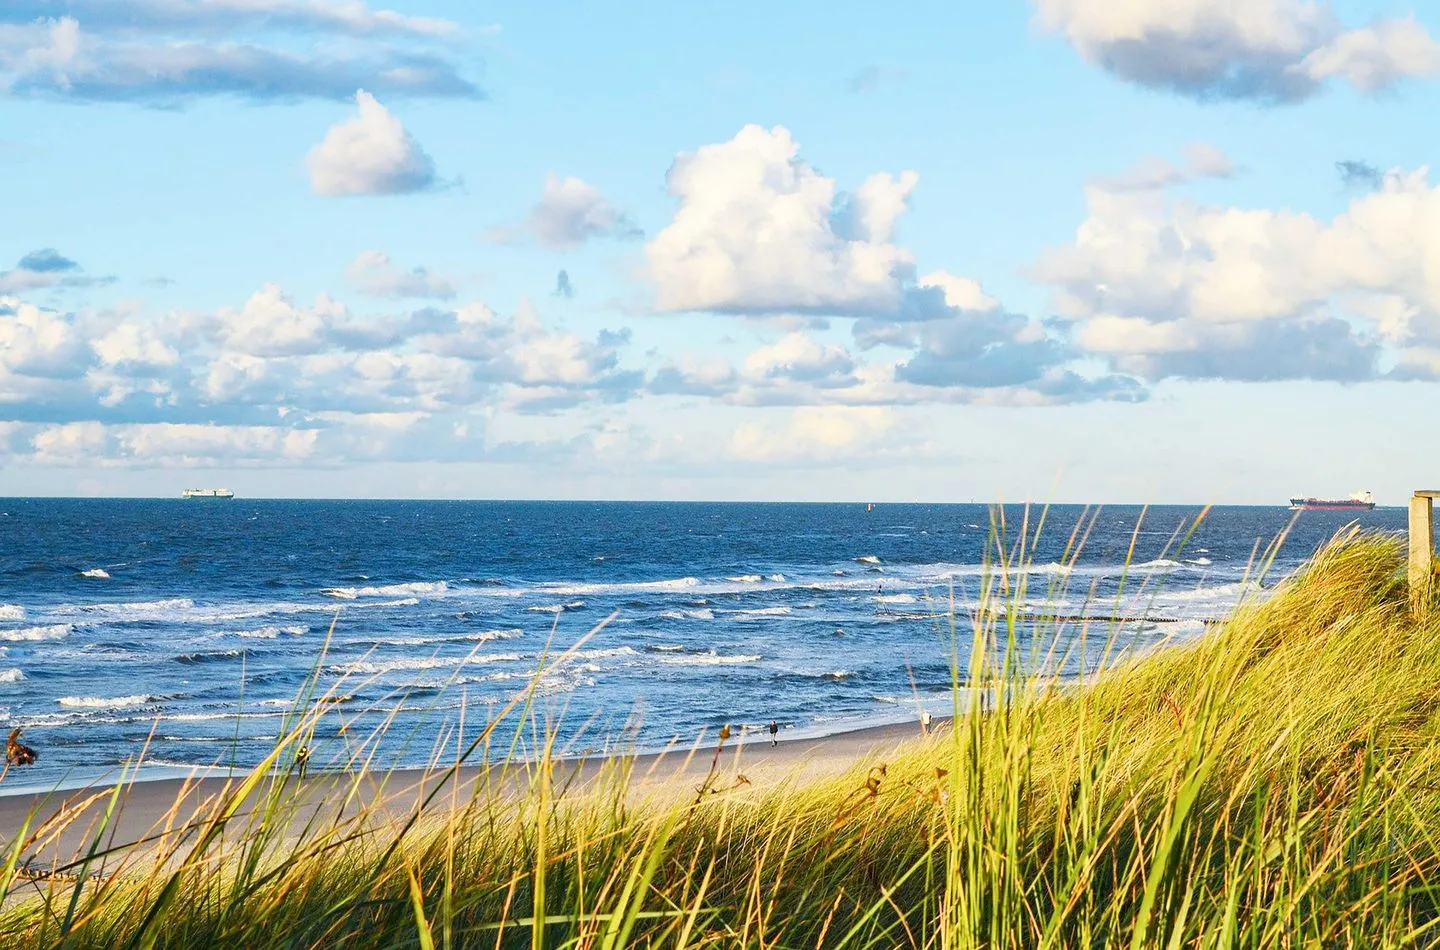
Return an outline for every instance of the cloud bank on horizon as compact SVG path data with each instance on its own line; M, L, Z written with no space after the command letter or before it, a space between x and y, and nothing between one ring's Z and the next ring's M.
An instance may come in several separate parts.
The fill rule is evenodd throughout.
M0 463L45 468L294 468L460 462L674 469L929 464L963 455L955 440L915 422L965 406L1012 413L1126 407L1189 384L1393 384L1440 380L1440 188L1424 164L1389 168L1340 154L1322 159L1334 189L1311 211L1259 194L1249 183L1256 158L1198 135L1165 139L1079 170L1074 217L1004 269L952 252L927 195L953 193L936 162L913 166L803 146L800 125L744 121L701 139L673 135L662 149L605 138L624 163L565 161L506 173L503 204L428 212L467 200L461 171L506 161L503 143L465 136L496 105L480 84L476 42L494 31L454 17L334 0L23 0L0 7L0 109L162 107L172 128L234 101L311 121L305 147L292 132L275 138L276 190L314 216L338 215L332 243L342 256L328 271L252 272L243 257L229 262L249 286L223 302L187 303L185 282L153 301L144 281L53 226L17 248L0 274ZM1329 89L1393 97L1440 74L1440 46L1418 18L1388 16L1346 25L1327 5L1299 0L1033 0L1033 22L1119 86L1203 114L1236 106L1294 114ZM865 66L848 85L867 102L913 87L924 73ZM941 208L955 229L965 229L967 208Z

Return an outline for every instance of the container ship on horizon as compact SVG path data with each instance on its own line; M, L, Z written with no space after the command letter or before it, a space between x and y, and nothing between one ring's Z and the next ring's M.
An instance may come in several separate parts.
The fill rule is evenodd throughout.
M182 498L189 499L195 499L199 498L210 499L232 499L235 497L233 491L223 488L206 489L192 488L182 490Z
M1376 506L1371 492L1365 491L1356 493L1345 499L1327 499L1312 497L1291 497L1290 506L1292 510L1359 510L1368 511L1373 510Z

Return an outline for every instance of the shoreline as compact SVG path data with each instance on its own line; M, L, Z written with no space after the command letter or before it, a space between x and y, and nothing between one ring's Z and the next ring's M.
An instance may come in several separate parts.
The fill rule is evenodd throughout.
M771 744L768 734L747 732L721 745L714 734L703 734L698 741L657 751L587 755L551 759L551 782L563 795L580 792L608 778L623 779L628 793L644 799L694 792L693 783L703 783L715 762L715 776L751 794L794 782L803 783L835 776L924 736L917 720L870 726L813 737L792 737ZM72 809L66 825L40 847L20 854L21 862L41 869L75 861L88 845L116 787L120 787L116 815L106 831L107 848L127 848L113 860L127 862L140 850L155 848L183 832L189 818L210 801L238 785L252 770L227 770L227 775L205 775L199 766L187 775L92 783L67 789L19 790L0 796L0 848L9 849L28 818L27 835ZM423 797L434 792L453 766L385 770L315 771L286 783L293 794L291 825L297 829L318 816L340 819L363 812L384 812L397 821L408 817ZM500 797L525 787L534 776L534 760L517 760L509 763L460 765L434 803L436 808L481 796ZM929 735L946 731L951 717L934 716ZM257 788L250 801L258 800L264 792ZM235 817L243 822L247 808Z

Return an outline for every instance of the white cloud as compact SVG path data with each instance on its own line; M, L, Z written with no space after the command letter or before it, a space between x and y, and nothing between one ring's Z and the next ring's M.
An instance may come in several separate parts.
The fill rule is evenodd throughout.
M403 127L400 121L371 95L363 90L355 94L359 115L331 126L322 142L310 151L307 160L312 187L317 194L332 196L385 195L422 191L435 185L437 180L433 161Z
M252 295L240 309L224 308L217 313L221 336L228 347L238 353L260 356L279 356L317 352L330 344L330 331L349 315L344 305L324 294L319 295L313 307L297 307L278 285L271 283Z
M1048 252L1035 274L1056 287L1060 314L1076 322L1075 340L1080 346L1146 376L1182 375L1250 379L1303 377L1364 379L1381 372L1382 343L1405 359L1406 349L1440 344L1440 188L1430 186L1426 168L1410 173L1389 173L1378 190L1354 197L1344 211L1328 221L1297 212L1210 206L1168 199L1162 193L1120 194L1092 188L1088 195L1089 215L1071 244Z
M1327 5L1309 0L1147 0L1141 3L1112 0L1033 0L1041 27L1064 35L1085 59L1130 82L1201 98L1218 97L1278 102L1302 99L1316 93L1325 79L1341 78L1370 93L1402 78L1440 74L1440 47L1419 23L1410 19L1377 19L1364 28L1345 29Z
M527 229L548 247L561 248L581 244L593 237L634 237L640 234L623 214L617 210L597 188L576 177L561 178L552 174L546 176L541 199L530 211L527 222Z
M860 314L893 312L901 306L905 281L913 276L913 255L892 242L895 226L918 179L914 173L872 176L847 199L839 193L835 183L798 158L798 145L783 126L768 130L751 124L727 142L708 145L676 159L668 175L668 188L679 204L673 220L645 246L650 273L662 311L703 310L733 313L809 313Z
M394 265L388 255L378 250L368 250L359 254L346 270L346 277L351 286L363 293L373 296L393 299L416 298L452 299L457 293L451 281L418 265L407 272Z
M232 96L259 102L305 98L345 99L362 87L387 95L481 98L481 90L459 73L453 48L460 31L454 22L373 9L358 0L69 0L59 5L47 0L9 0L0 7L0 90L11 95L89 101L123 101L174 106L203 97Z
M82 336L76 329L72 320L61 314L11 299L0 298L0 350L0 367L10 374L43 378L68 379L81 377L89 361L89 351Z

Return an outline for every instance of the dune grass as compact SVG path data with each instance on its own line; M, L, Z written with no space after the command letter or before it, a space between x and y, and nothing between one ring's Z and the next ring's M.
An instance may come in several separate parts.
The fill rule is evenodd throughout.
M528 781L461 796L458 783L438 784L427 808L397 820L361 809L306 825L298 820L285 772L314 722L302 717L266 762L196 817L192 832L144 852L104 854L106 877L84 880L108 845L99 833L92 859L0 912L0 944L7 946L140 947L511 947L1119 947L1424 946L1440 942L1440 610L1416 615L1407 602L1399 540L1350 531L1323 548L1305 570L1197 641L1115 664L1083 686L1062 688L1016 659L1017 591L1001 589L996 609L954 619L971 655L957 657L954 726L835 779L754 789L725 774L666 798L641 801L627 791L624 768L580 791L555 788L544 755L527 765ZM18 863L39 829L24 829L11 843L0 872L9 893L21 894Z

